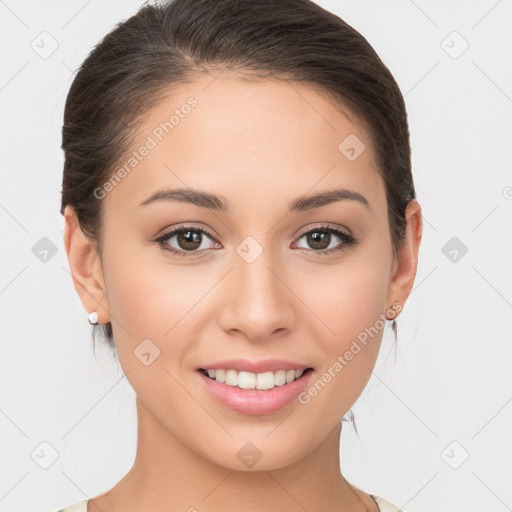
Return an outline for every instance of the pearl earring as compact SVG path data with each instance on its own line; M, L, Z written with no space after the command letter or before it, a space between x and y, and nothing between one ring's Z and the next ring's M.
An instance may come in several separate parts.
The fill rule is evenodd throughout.
M98 315L96 311L93 312L88 315L88 317L89 323L93 324L97 324L98 322Z

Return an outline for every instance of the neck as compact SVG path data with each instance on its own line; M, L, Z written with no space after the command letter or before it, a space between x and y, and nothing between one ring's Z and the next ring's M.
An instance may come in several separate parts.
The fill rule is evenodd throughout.
M122 510L127 512L144 510L161 511L211 511L220 512L236 510L241 512L297 510L321 510L327 512L353 512L374 511L378 509L374 501L367 495L347 482L340 473L339 447L341 424L336 425L322 443L305 457L279 469L258 471L238 471L218 465L186 447L150 413L137 397L138 438L136 458L132 468L118 484L106 494L108 503L107 510ZM88 510L94 510L93 502Z

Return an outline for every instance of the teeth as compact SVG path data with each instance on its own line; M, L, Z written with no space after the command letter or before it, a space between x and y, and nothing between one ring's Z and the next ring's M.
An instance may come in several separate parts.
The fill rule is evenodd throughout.
M217 381L233 387L238 387L242 389L253 389L266 390L289 383L299 378L304 372L304 370L279 370L275 372L266 372L257 374L244 371L238 372L234 370L212 369L207 369L208 376Z

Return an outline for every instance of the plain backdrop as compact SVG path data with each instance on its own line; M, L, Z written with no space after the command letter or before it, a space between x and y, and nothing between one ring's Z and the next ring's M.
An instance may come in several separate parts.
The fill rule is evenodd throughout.
M348 481L411 512L442 511L463 512L499 512L512 509L512 383L510 378L512 301L512 1L326 0L317 3L339 15L365 36L394 75L405 97L409 116L415 185L424 216L424 231L415 286L398 322L398 347L395 354L391 330L386 327L375 371L354 409L359 438L350 423L343 423L341 442L341 468ZM136 445L135 394L105 348L93 353L87 315L73 287L62 239L64 221L59 212L63 157L60 145L64 101L76 70L89 51L118 22L134 14L142 2L131 0L74 0L45 2L5 0L0 2L1 43L0 90L1 119L0 218L2 232L0 290L1 332L0 387L0 510L4 512L47 512L106 491L122 478L133 463Z

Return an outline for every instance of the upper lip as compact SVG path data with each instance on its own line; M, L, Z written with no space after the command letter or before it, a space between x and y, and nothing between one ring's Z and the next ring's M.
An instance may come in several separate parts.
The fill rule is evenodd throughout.
M282 369L287 370L304 370L312 366L305 365L291 361L280 359L253 360L247 359L229 359L231 360L226 360L209 363L197 369L222 369L227 370L231 369L237 371L237 372L244 371L255 373L262 373L270 371L274 372Z

